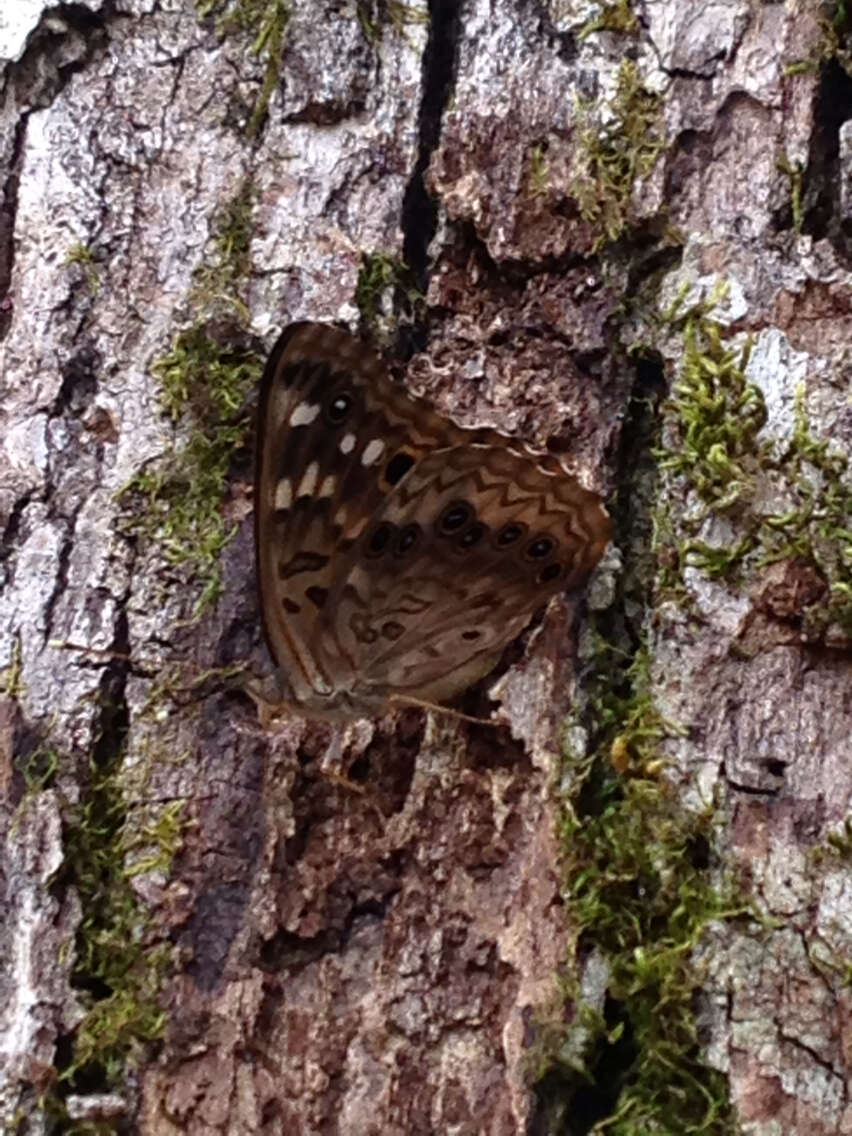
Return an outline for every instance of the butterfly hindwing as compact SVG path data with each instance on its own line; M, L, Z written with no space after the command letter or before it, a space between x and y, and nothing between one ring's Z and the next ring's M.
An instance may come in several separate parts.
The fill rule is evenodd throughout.
M561 477L539 468L527 453L489 444L473 443L428 453L395 491L387 496L351 552L317 632L326 648L349 658L363 683L432 702L452 695L491 670L500 653L553 594L570 589L588 574L603 550L608 534L601 530L600 500L563 471Z

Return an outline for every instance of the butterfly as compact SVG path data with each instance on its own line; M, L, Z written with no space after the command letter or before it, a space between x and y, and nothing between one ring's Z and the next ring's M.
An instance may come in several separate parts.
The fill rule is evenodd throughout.
M598 496L586 489L551 454L535 452L492 429L462 429L393 381L377 355L352 334L330 325L300 321L288 327L275 344L264 371L259 400L254 497L256 562L262 621L267 642L277 667L272 698L306 717L337 720L371 716L405 704L442 704L490 672L506 646L554 594L578 587L599 560L611 536L611 521Z

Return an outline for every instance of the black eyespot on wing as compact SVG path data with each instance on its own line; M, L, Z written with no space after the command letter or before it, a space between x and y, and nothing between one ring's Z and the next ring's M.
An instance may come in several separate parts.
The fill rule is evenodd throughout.
M478 630L473 629L462 632L461 638L469 641L473 641L479 638L482 633Z
M296 603L288 597L282 597L282 606L287 613L297 615L301 610L300 605Z
M339 391L328 400L324 408L325 418L329 424L336 427L342 424L349 415L354 401L353 396L346 391Z
M526 547L524 554L527 559L543 559L547 557L552 553L556 546L555 540L549 536L540 536L533 539Z
M401 531L394 549L394 555L398 557L406 554L418 543L421 533L420 526L415 523L404 526Z
M378 558L385 552L390 542L395 531L395 526L388 522L382 522L374 531L368 541L365 552L366 556L372 558Z
M400 451L390 458L385 467L384 472L384 479L389 485L394 486L411 470L415 463L414 457L405 451Z
M487 531L487 527L481 522L475 522L466 529L456 540L456 547L461 551L466 551L477 545L485 535Z
M328 596L328 590L319 586L313 585L305 590L306 597L319 609L323 608Z
M554 561L544 567L538 575L537 580L539 584L549 584L555 581L562 573L562 565L558 562Z
M495 542L498 548L503 549L511 546L521 539L527 530L527 526L520 522L508 522L498 533Z
M404 627L399 623L395 621L388 621L383 624L381 631L382 635L389 640L394 641L400 638L404 631Z
M445 507L435 524L439 535L450 535L459 531L475 516L474 511L468 503L463 501L454 501Z

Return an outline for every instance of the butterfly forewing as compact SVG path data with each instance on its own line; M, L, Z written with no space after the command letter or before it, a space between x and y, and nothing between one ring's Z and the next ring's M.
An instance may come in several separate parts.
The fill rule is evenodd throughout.
M265 369L260 394L255 492L255 537L262 616L270 648L279 665L285 667L297 698L307 698L313 690L332 689L347 676L332 673L307 645L343 555L360 534L370 515L425 451L447 441L447 426L455 434L461 432L392 383L373 353L352 336L334 327L304 323L292 325L279 339Z
M336 704L370 710L400 694L436 700L455 694L492 668L502 648L553 593L576 586L597 562L609 538L609 519L599 500L548 455L535 455L491 430L459 428L392 382L375 355L349 334L330 326L294 324L277 343L265 371L260 399L255 497L256 550L264 627L276 662L285 670L297 704L311 714Z

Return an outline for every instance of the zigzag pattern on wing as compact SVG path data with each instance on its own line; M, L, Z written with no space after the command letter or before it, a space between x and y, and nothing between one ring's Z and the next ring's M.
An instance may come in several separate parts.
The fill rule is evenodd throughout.
M487 662L554 593L577 585L596 560L603 515L598 500L571 479L542 474L528 461L501 448L480 444L432 452L387 499L351 552L343 587L334 591L331 602L334 621L322 619L324 650L344 660L372 690L387 685L413 694L446 686L447 676L457 671L467 679L480 656L485 674ZM400 533L415 525L421 537L408 556L391 547L385 555L372 560L368 554L371 536L384 524ZM441 512L457 502L469 505L472 511L463 530L450 540L439 531ZM514 547L500 548L497 535L513 524L524 534ZM553 541L553 551L538 562L528 554L534 542L544 537ZM467 550L460 538L473 525L484 526L485 534ZM411 592L428 600L415 614L406 608ZM542 573L553 564L557 574L542 580ZM353 624L352 601L357 596L359 614Z

